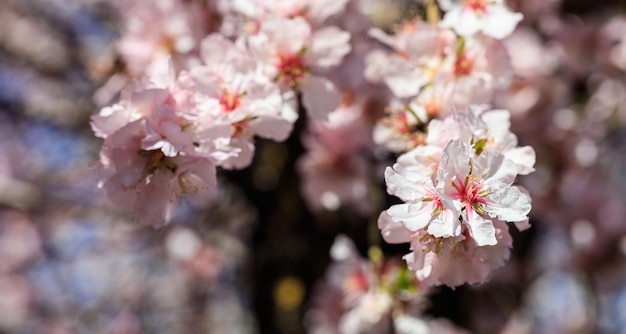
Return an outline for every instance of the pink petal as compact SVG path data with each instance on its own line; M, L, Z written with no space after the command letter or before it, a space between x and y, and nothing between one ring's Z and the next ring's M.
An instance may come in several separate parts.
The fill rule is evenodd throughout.
M302 94L302 101L307 112L310 117L317 120L326 120L328 114L336 109L341 104L341 97L335 85L330 81L319 76L311 75L302 83L300 87Z

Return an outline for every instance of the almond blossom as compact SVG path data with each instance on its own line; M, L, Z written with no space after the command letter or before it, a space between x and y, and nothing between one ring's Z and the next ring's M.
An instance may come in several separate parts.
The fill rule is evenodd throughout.
M457 237L449 238L436 238L422 230L412 234L403 224L393 221L386 212L382 212L379 218L378 223L385 241L392 243L404 243L409 242L411 251L403 257L410 270L414 271L418 280L427 286L446 285L450 287L454 287L464 284L474 284L486 282L491 276L493 270L502 266L509 257L512 240L506 223L499 221L495 221L495 235L498 242L492 246L477 246L468 233L467 227L463 227L463 233Z
M355 102L351 105L343 105L331 113L327 122L313 121L309 124L309 132L304 135L302 141L307 151L296 163L296 167L303 177L301 185L301 192L307 204L313 211L330 210L335 210L342 206L350 206L363 213L367 213L371 210L368 205L369 187L368 180L371 170L369 166L367 152L371 148L370 130L363 121L362 103Z
M120 12L127 14L123 33L117 45L117 49L128 67L130 74L135 76L144 75L151 75L160 70L154 68L158 62L174 57L175 63L181 67L185 63L185 59L197 46L207 26L203 9L195 3L184 2L177 0L136 1L132 0L121 0Z
M161 72L151 78L136 82L123 91L121 100L113 106L103 108L100 114L92 116L92 127L96 135L105 139L100 154L100 159L96 166L100 178L99 187L104 188L110 200L118 207L134 212L138 220L149 225L160 226L168 222L173 216L179 201L202 192L209 193L216 187L216 163L234 154L231 149L216 144L214 138L228 136L230 127L215 126L210 138L202 133L193 93L187 89L190 79L185 72L177 76L171 64L161 68Z
M141 150L161 150L164 155L172 157L184 150L190 153L193 149L193 140L189 125L193 120L193 114L189 112L193 107L192 95L184 90L176 80L172 65L161 68L161 74L152 79L134 83L123 90L121 100L112 106L103 108L99 114L92 117L92 127L97 136L106 138L127 124L141 119L145 119L146 134L141 143Z
M191 69L190 74L195 80L194 86L196 94L195 98L202 115L205 132L213 131L214 125L228 123L232 128L228 145L234 150L238 150L239 154L220 162L220 166L230 169L247 167L252 160L254 152L254 135L283 142L291 132L292 123L288 120L289 116L285 115L286 108L279 87L268 78L259 72L259 64L245 48L239 46L220 35L216 34L206 37L201 43L201 53L204 63ZM217 54L214 50L221 50Z
M490 105L497 90L508 88L513 77L513 71L506 48L502 42L482 36L477 36L470 38L461 38L457 40L457 46L454 52L448 52L443 64L435 74L434 82L440 84L447 84L451 85L449 96L446 102L449 107L464 109L471 105Z
M370 29L370 36L381 42L392 50L392 52L381 50L371 52L366 59L367 66L365 76L370 80L376 82L384 82L396 97L402 98L415 97L423 87L432 81L442 63L443 57L454 45L455 37L451 31L434 27L420 20L404 23L399 30L392 36L388 35L379 29Z
M418 171L405 168L400 164L396 164L393 169L388 167L385 173L385 177L389 193L402 199L405 203L391 206L387 211L392 220L402 222L409 230L414 232L427 227L430 234L440 237L448 237L460 235L461 227L458 220L461 207L445 196L440 196L436 189L431 175L423 174ZM423 151L429 149L424 147L418 147L414 151ZM429 153L423 152L425 156Z
M451 260L441 260L458 253L458 246L468 252L466 261L472 261L472 254L485 251L484 256L500 260L487 264L474 276L467 275L467 282L483 282L488 278L490 270L502 265L511 243L501 244L505 240L509 240L508 231L503 229L504 222L512 222L522 228L526 226L530 209L530 199L526 192L513 185L516 175L532 172L534 163L534 152L531 148L521 149L516 147L517 139L508 129L508 111L491 111L480 113L479 109L473 108L464 113L457 112L442 121L432 120L429 124L425 143L400 156L395 164L384 172L389 194L399 197L405 203L393 205L379 216L379 227L384 238L389 242L411 242L416 255L406 259L410 268L414 269L419 279L431 284L450 284L454 286L464 283L463 279L447 277L428 279L432 269L430 263L437 259L438 266L446 266Z
M444 151L437 177L438 189L445 197L451 199L464 209L461 218L467 224L470 234L478 246L493 245L497 243L492 218L497 218L504 221L515 222L522 222L528 219L527 215L531 207L528 195L512 184L517 174L515 165L501 154L492 150L485 151L474 157L468 146L457 139L450 142Z
M324 119L328 113L338 107L341 100L340 95L334 84L326 78L315 74L318 68L329 68L340 64L344 56L350 52L350 34L335 27L329 26L314 30L301 16L292 19L280 18L272 18L263 22L258 33L248 38L248 44L252 53L264 66L264 73L281 85L284 90L294 90L302 92L302 101L309 115L315 119Z
M291 18L298 17L302 17L315 26L319 26L330 17L342 13L345 9L348 0L285 0L281 1L267 0L237 0L223 5L230 7L231 11L242 15L258 22L262 22L273 17Z
M504 0L439 0L440 6L446 13L441 24L444 27L452 28L456 33L462 36L469 36L481 32L493 38L501 39L511 34L517 25L523 18L522 14L511 12L504 3Z
M126 125L106 138L101 151L97 169L101 179L99 186L107 191L109 199L120 208L135 212L137 219L141 222L149 225L160 226L166 223L171 219L178 204L177 200L201 191L209 191L216 186L215 167L212 161L198 157L191 157L179 155L172 157L168 157L160 150L145 150L141 148L141 140L147 136L147 120L139 119Z

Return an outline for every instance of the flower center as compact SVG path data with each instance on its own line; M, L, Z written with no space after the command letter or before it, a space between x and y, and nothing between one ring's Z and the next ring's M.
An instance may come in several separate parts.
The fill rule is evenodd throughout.
M481 180L476 180L476 177L472 174L465 178L465 182L455 181L452 186L457 190L456 198L460 200L464 203L466 207L474 207L478 206L487 202L484 197L488 195L490 191L482 189L483 187Z
M471 74L473 70L474 66L474 60L468 56L465 51L456 57L454 64L454 74L456 77L467 76Z
M437 100L434 97L433 99L423 104L423 107L430 118L436 118L440 113L443 108L442 104Z
M280 80L287 84L292 88L297 88L299 84L308 70L301 55L299 54L297 55L293 55L282 57L278 66L279 73L278 76L278 80Z
M146 166L146 170L149 174L153 174L158 168L162 167L166 168L172 172L176 172L177 168L177 164L173 162L166 157L161 150L140 150L139 153L140 155L148 158L148 162Z
M465 0L465 8L472 11L477 15L485 14L487 11L486 7L489 2L489 0Z
M409 149L425 144L426 140L425 128L426 124L418 120L413 122L415 118L403 110L398 112L393 112L383 119L379 121L386 127L392 130L394 134L393 136L395 139L399 139L408 144Z
M223 109L226 113L229 113L237 109L241 104L241 95L236 93L227 91L228 90L223 90L223 94L221 96L219 100L219 102Z

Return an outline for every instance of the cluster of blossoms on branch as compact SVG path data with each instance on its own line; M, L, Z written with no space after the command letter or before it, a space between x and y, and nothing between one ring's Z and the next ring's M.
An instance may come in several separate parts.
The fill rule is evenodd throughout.
M171 220L180 202L205 193L207 199L217 192L216 169L243 169L251 164L255 150L255 136L282 142L289 137L302 109L306 112L309 133L302 139L307 152L297 164L305 179L301 191L311 210L334 210L347 203L366 215L372 212L369 202L372 151L381 147L401 155L384 173L388 193L404 201L379 214L378 225L386 242L410 244L411 252L403 258L422 286L449 285L485 282L493 269L503 265L512 246L507 221L526 229L531 206L529 194L513 184L517 176L534 171L535 156L532 147L518 147L516 136L510 132L510 112L490 109L496 93L508 89L514 74L502 39L511 33L523 16L512 12L499 0L438 1L445 13L442 22L437 22L438 10L434 1L426 4L429 20L410 19L390 35L364 18L365 1L270 1L260 0L218 1L210 7L211 16L221 16L221 27L206 36L198 31L196 5L169 0L161 0L130 22L119 47L134 80L121 92L119 102L104 108L92 118L92 129L104 141L97 166L101 185L116 205L134 212L140 222L158 227ZM151 19L167 15L175 18L153 30ZM375 123L375 106L387 104L387 114Z
M492 269L502 266L508 257L512 241L506 222L514 222L521 229L526 228L531 207L529 196L521 189L512 185L517 175L533 172L534 152L531 147L517 147L517 139L509 130L509 113L501 110L486 111L480 114L473 108L467 112L457 113L443 121L433 120L429 123L426 143L400 156L395 164L384 172L388 191L406 203L394 205L379 215L379 226L386 241L391 243L410 242L412 252L404 257L410 268L415 271L418 278L428 285L441 285L456 286L466 283L478 283L486 281Z
M506 222L514 222L521 229L528 227L528 214L531 208L530 198L525 191L513 185L517 175L524 175L534 171L535 153L531 147L517 147L517 137L510 132L510 113L505 110L489 110L496 93L509 87L514 73L505 46L500 40L510 34L521 19L521 15L510 12L501 1L440 1L441 8L448 10L440 24L433 25L418 19L404 24L393 36L373 28L370 34L389 48L368 54L366 75L369 79L385 83L394 95L385 118L373 129L376 142L396 152L404 152L393 166L386 169L385 178L388 193L397 197L406 203L394 205L380 215L378 223L385 240L390 243L410 243L411 251L404 258L419 280L427 286L446 285L453 287L467 283L473 284L487 281L493 269L502 266L508 258L512 241Z
M142 42L157 44L169 41L167 52L182 52L178 44L189 45L188 52L197 44L197 56L189 55L185 61L156 53L154 58L142 62L145 76L134 80L122 93L119 103L104 108L92 120L92 127L96 135L105 139L98 166L100 185L117 205L136 213L137 219L149 225L160 226L170 221L180 200L202 192L212 192L216 186L216 167L227 169L241 169L250 165L255 150L254 136L282 141L288 137L297 118L297 94L302 94L301 102L312 119L323 119L340 104L340 94L332 82L315 73L321 69L337 65L350 50L350 34L332 26L314 26L305 19L305 15L324 15L301 8L275 8L276 13L265 12L260 1L254 28L244 31L234 40L220 33L212 33L196 43L194 33L183 19L186 8L179 2L163 0L151 11L172 10L182 19L155 31L147 29L149 15L129 26L135 29L120 44L121 53L127 55L147 46L131 44L141 38L141 32L151 36ZM303 13L294 17L293 13Z

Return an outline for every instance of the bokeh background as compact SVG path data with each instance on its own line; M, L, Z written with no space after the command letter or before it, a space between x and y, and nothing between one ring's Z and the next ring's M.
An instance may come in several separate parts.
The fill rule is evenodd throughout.
M253 165L242 171L220 171L220 193L208 203L192 203L169 225L159 229L138 225L130 214L113 210L98 189L91 166L97 159L101 141L93 136L88 119L103 106L115 100L117 92L128 80L128 68L114 46L124 31L125 16L111 0L1 0L0 11L0 333L306 333L306 312L330 261L329 250L337 234L349 235L364 256L371 244L379 244L388 257L400 257L407 245L384 245L375 226L377 214L365 215L349 206L312 211L299 192L303 177L294 166L306 150L299 138L308 130L304 120L299 120L291 137L284 144L260 140ZM436 289L424 307L427 315L446 318L473 333L626 333L626 5L623 1L517 0L508 4L525 15L525 20L507 41L514 67L521 73L510 90L496 99L496 105L513 111L512 126L522 145L532 145L537 153L537 172L519 180L533 195L532 230L514 234L513 258L486 285ZM397 0L368 0L379 5L369 14L388 30L416 3ZM395 200L385 196L382 172L371 180L374 199L370 212L378 212ZM393 161L391 155L379 155L371 163L377 172ZM218 23L215 17L207 13L207 29Z

